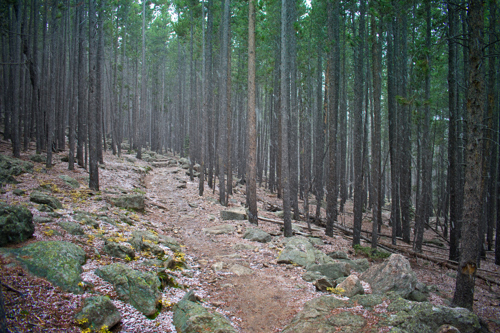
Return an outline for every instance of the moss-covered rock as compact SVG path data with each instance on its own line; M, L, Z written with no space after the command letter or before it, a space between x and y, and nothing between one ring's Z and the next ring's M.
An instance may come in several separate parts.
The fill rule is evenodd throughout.
M123 208L136 210L139 211L143 211L145 207L145 205L144 196L139 194L133 194L129 195L124 195L117 197L108 197L107 199L112 205Z
M277 260L278 263L292 264L296 264L300 266L308 266L314 264L316 260L316 256L314 248L307 238L303 237L291 237L287 242L285 247L278 257Z
M0 183L9 183L14 184L18 183L14 176L17 176L23 173L31 173L33 170L33 164L29 162L24 161L20 159L14 158L1 154L0 155Z
M84 235L85 233L82 227L77 223L69 221L61 221L57 223L59 226L70 234L73 235Z
M418 282L416 275L412 270L409 262L404 256L397 254L392 254L389 259L380 264L372 266L362 274L361 279L369 283L372 289L373 293L378 294L386 293L392 291L406 298L415 288Z
M80 276L82 272L82 266L85 262L86 258L85 252L78 246L72 243L67 242L49 241L39 241L41 242L32 243L24 247L16 249L5 249L5 251L15 256L16 260L30 272L35 275L46 279L53 284L58 286L65 291L79 294L83 292L83 287L79 285L82 280Z
M132 238L128 242L132 245L135 250L140 251L144 251L149 252L161 258L165 253L163 249L158 245L159 241L159 237L149 231L140 230L136 230L132 232Z
M35 191L30 194L30 201L40 204L44 204L49 206L54 209L61 209L62 207L62 203L56 198L52 196L42 192L38 191Z
M80 187L80 186L79 182L75 179L66 175L60 175L59 178L63 180L66 184L75 189Z
M115 263L110 265L104 266L96 270L95 274L109 282L113 285L118 296L121 300L129 303L146 316L154 315L157 311L157 306L161 296L159 289L161 284L158 278L155 274L148 272L142 272L131 268L126 265L119 263Z
M358 295L344 301L331 296L323 296L306 302L303 310L298 313L282 332L286 333L299 332L303 333L330 332L378 332L382 331L401 332L435 333L444 325L450 325L457 328L463 333L473 333L488 332L481 325L477 316L470 311L462 308L451 308L443 306L435 306L427 302L419 303L406 300L401 298L394 292L389 295ZM390 303L387 308L387 312L375 311L374 307L384 302Z
M3 204L0 204L0 246L4 246L10 244L15 244L20 243L32 237L35 230L32 213L26 208L22 206L11 206Z
M85 329L90 328L91 330L98 331L105 327L107 329L111 328L121 320L121 314L108 296L93 296L88 298L84 299L83 308L75 316L76 321Z
M104 249L103 247L104 252L108 253L110 256L123 259L133 260L135 257L135 251L129 246L112 241L106 239Z
M207 332L228 333L236 333L237 331L233 328L228 320L220 314L216 312L212 313L196 302L196 297L190 292L185 295L183 299L174 306L173 311L174 311L173 322L178 332L189 333Z

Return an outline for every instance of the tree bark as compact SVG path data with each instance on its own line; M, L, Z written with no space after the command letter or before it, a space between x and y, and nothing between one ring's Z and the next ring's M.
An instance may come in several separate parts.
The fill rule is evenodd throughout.
M281 183L283 187L283 199L284 221L284 237L292 237L291 213L290 210L291 206L290 197L290 180L288 141L288 123L289 117L288 113L289 99L289 87L287 87L288 64L287 39L287 21L288 17L287 10L287 0L282 0L281 13L281 68L280 66L281 78L280 91L281 101L280 105L282 145L281 146Z
M326 228L326 235L333 237L333 227L337 220L337 196L338 192L337 171L338 162L337 157L337 127L339 102L340 76L339 17L339 1L330 1L328 4L328 30L329 40L333 43L330 45L329 60L332 67L330 73L328 94L329 104L329 178L327 184L327 204L326 215L327 219Z
M364 91L363 87L364 65L364 49L365 21L365 0L361 0L359 10L360 10L359 23L359 44L357 48L355 79L355 87L354 89L356 98L354 108L354 153L354 208L353 245L360 244L361 227L362 223L363 189L363 174L362 155L363 133L363 121L362 117L363 111L363 101Z
M99 144L98 139L98 115L97 96L98 92L96 88L97 54L96 56L97 47L96 14L96 5L95 0L89 0L89 84L88 91L89 133L89 188L94 191L99 191L98 157L97 145Z
M469 53L469 69L467 93L467 134L465 179L464 196L464 213L462 225L462 235L468 235L461 240L461 250L455 291L452 303L453 305L472 309L474 298L474 288L477 269L477 263L479 247L478 240L479 227L481 214L483 188L484 184L481 178L483 165L482 150L483 129L482 122L484 107L484 74L481 68L483 60L483 38L484 16L482 0L469 0L468 5Z
M247 203L249 207L249 219L250 223L258 224L256 189L256 161L257 157L256 150L257 142L256 115L255 74L255 61L256 57L255 38L255 9L253 0L249 0L249 15L248 38L248 118L247 122L248 144L247 173L246 181L247 187L246 193L247 197Z

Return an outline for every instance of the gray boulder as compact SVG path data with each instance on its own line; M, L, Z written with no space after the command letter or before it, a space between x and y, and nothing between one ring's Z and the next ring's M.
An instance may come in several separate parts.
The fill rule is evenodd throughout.
M327 254L327 255L333 259L349 259L347 254L345 252L341 251L335 251Z
M78 181L73 178L66 175L60 175L59 178L63 180L66 184L75 189L80 187L80 185Z
M307 238L303 237L291 237L287 242L285 247L278 257L277 260L278 263L295 264L306 267L315 263L316 257L315 253L314 248Z
M462 333L466 333L487 332L481 325L479 318L472 312L463 308L452 308L444 306L436 306L428 302L413 302L399 298L395 300L388 306L387 310L396 314L388 316L384 323L389 326L393 326L398 328L398 332L426 332L433 333L438 331L442 325L450 325L456 328Z
M246 209L243 207L237 207L226 210L224 210L220 212L222 221L223 220L247 220L247 216Z
M175 239L169 236L163 235L158 235L159 241L160 243L175 252L180 252L181 250L181 246L179 242Z
M359 294L359 295L364 294L364 289L360 281L356 275L349 275L346 279L341 282L337 287L342 289L341 294L344 296L348 297L352 297Z
M14 158L1 154L0 155L0 183L7 183L14 184L18 183L14 176L17 176L23 173L31 173L33 170L33 164L29 162L26 162L20 159Z
M247 239L251 241L255 241L259 242L264 243L270 242L272 239L271 235L264 231L260 229L256 228L250 228L248 229L247 229L243 237L245 239Z
M62 203L56 198L43 192L35 191L30 194L30 201L40 204L44 204L49 206L54 209L61 209L62 207Z
M77 223L69 221L62 221L58 222L58 224L59 226L70 234L75 235L83 235L85 234L84 231L81 226Z
M240 243L237 244L233 245L232 248L237 251L242 251L248 250L252 251L259 247L250 244Z
M104 327L107 329L111 328L121 320L121 314L108 296L94 296L83 299L83 308L75 315L75 319L82 324L80 325L85 329L89 328L94 331L100 331Z
M233 225L229 224L223 224L225 225L220 225L208 228L203 228L202 231L206 234L214 235L227 234L234 232L235 228Z
M133 194L129 195L124 195L117 197L108 197L107 199L112 205L128 209L133 209L139 211L143 211L145 207L145 205L144 196L139 194Z
M34 154L29 156L30 160L37 163L42 163L46 162L46 155L44 154Z
M25 195L26 192L24 190L18 189L14 189L12 192L13 194L17 196L21 196Z
M152 233L147 231L136 230L132 232L132 238L128 242L138 251L145 251L150 252L157 256L163 256L165 253L163 249L158 246L159 241L159 237Z
M161 297L161 294L159 289L161 285L160 281L156 275L152 273L135 270L121 263L115 263L110 265L104 266L96 270L95 274L102 278L113 285L117 294L119 299L130 304L145 315L150 316L155 314L157 310L157 304Z
M83 281L80 276L82 272L82 265L85 263L86 255L83 249L73 243L53 241L39 241L41 242L32 243L24 247L16 249L5 249L5 251L15 256L16 260L31 273L35 275L46 279L50 282L58 286L65 291L80 294L83 292L83 287L78 284Z
M348 259L346 260L339 260L340 262L344 262L350 265L352 270L361 273L369 269L370 265L369 261L365 258L361 259L357 259L353 260Z
M249 268L242 265L237 264L233 264L229 269L229 271L237 275L237 276L248 275L249 275L253 274L253 270Z
M207 309L196 302L196 297L190 292L184 296L182 300L173 307L173 324L178 332L189 333L207 332L228 333L235 333L237 332L226 318L217 312L210 313Z
M104 252L108 253L111 256L117 258L124 259L124 260L128 257L129 260L133 260L135 257L135 251L129 246L124 245L113 241L105 240L105 244L103 248Z
M331 263L322 265L314 264L306 267L307 271L318 272L324 276L331 280L335 280L341 277L349 276L350 272L350 266L345 263L338 262L336 263Z
M0 204L0 246L4 246L10 244L16 244L25 241L31 237L35 231L35 227L33 223L33 215L28 209L22 206L11 206L3 204Z
M389 296L371 295L358 295L348 300L341 300L331 296L324 296L308 301L303 308L281 332L286 333L298 332L305 333L328 332L377 332L381 331L402 332L435 333L445 324L455 327L462 333L473 333L488 332L485 328L481 327L479 319L473 312L462 308L451 308L433 305L427 302L421 303L412 302L399 298L395 293ZM376 310L375 306L384 302L390 303L387 309L390 315ZM365 318L371 318L368 323Z
M322 291L328 291L328 289L333 288L336 286L336 283L333 281L329 279L324 276L322 276L313 283L317 290Z
M323 277L323 275L319 272L308 271L302 275L302 279L305 281L309 282L313 282Z
M33 222L36 223L44 224L46 223L50 223L54 222L52 218L48 217L44 217L37 215L35 216L33 216Z
M374 294L382 294L392 291L400 295L405 298L414 290L418 282L416 275L412 270L409 262L404 256L397 254L392 254L387 260L380 264L371 267L361 275L361 279L369 283Z

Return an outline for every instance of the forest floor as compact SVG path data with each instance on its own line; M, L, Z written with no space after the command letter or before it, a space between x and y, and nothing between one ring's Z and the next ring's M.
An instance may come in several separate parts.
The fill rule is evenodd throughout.
M54 166L46 170L43 163L35 163L34 173L17 176L18 185L6 185L0 196L0 200L9 204L26 204L34 215L47 216L29 202L29 193L43 184L55 184L58 192L53 194L63 202L63 209L57 211L62 217L55 220L70 219L74 211L84 211L113 217L124 213L123 209L108 205L106 196L117 192L144 193L146 198L145 212L128 215L134 222L132 227L100 223L99 231L85 226L86 236L71 236L55 223L35 224L35 236L26 242L11 247L18 247L41 240L61 240L74 242L87 252L87 262L83 267L83 280L94 285L94 292L109 295L122 314L122 321L111 331L116 332L174 332L171 307L165 307L155 320L148 319L128 304L118 300L112 286L93 273L97 267L122 260L98 254L104 243L102 237L120 235L125 238L135 229L151 230L177 239L182 245L189 268L188 272L175 272L178 283L184 285L185 289L166 288L162 295L164 304L178 302L187 290L192 290L204 300L204 306L225 315L239 332L280 332L302 308L305 302L326 293L316 291L313 285L302 280L303 268L291 265L281 265L276 262L281 246L282 235L279 224L259 220L259 228L275 236L272 242L263 244L243 239L243 232L251 225L244 221L221 221L219 212L225 208L217 203L218 192L206 187L204 197L198 196L198 180L191 181L185 170L177 166L152 168L150 163L136 159L131 155L113 156L109 151L104 154L105 164L100 167L100 193L92 193L84 184L88 183L88 171L78 167L73 171L67 170L67 163L60 161L67 153L54 154ZM74 320L74 315L81 307L83 298L90 296L88 292L82 295L66 293L42 279L32 276L18 266L10 265L7 260L0 257L0 280L3 290L10 332L81 332ZM500 332L500 268L493 263L494 254L488 251L486 260L482 262L480 273L487 277L476 281L474 312L487 322L491 332ZM438 287L439 293L432 293L429 300L436 305L449 305L455 286L455 270L438 263L408 254L411 247L398 240L399 249L410 261L412 268L421 282ZM312 234L321 238L325 245L318 246L323 252L344 251L352 258L362 258L363 254L354 252L349 236L337 229L334 237L327 237L321 227ZM258 203L259 215L272 220L280 220L268 207L281 207L281 200L266 190L258 188ZM424 247L424 254L445 264L448 248L429 244ZM214 236L205 234L201 229L233 222L236 228L234 233ZM245 186L235 186L229 205L239 207L245 203ZM346 227L352 227L352 204L347 202L346 213L339 216L339 223ZM234 264L240 264L253 270L253 274L237 276L226 269ZM77 190L70 189L58 176L63 174L77 179L82 186ZM141 256L130 264L136 269L147 270L157 269L141 265L147 258ZM0 141L0 154L11 155L9 143ZM388 224L389 212L385 211L382 234L390 235ZM363 230L371 230L370 214L364 214ZM425 235L426 240L439 239L430 228ZM16 188L26 191L25 196L16 196L11 191ZM224 269L216 272L211 265L222 262ZM35 152L31 150L22 154L22 159L27 160ZM233 248L239 244L248 244L248 249ZM390 239L382 237L380 242L390 244ZM311 216L316 207L311 205Z

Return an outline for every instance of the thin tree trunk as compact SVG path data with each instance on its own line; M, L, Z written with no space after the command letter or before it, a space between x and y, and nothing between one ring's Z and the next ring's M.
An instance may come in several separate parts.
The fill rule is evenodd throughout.
M254 1L250 0L249 3L248 52L248 119L247 124L248 142L247 175L246 179L247 185L246 195L249 208L249 222L258 225L257 210L256 183L256 148L257 142L256 119L256 113L255 76L256 73L255 68L256 51L255 44L255 14Z
M363 121L362 117L363 109L363 100L364 92L363 85L364 63L364 43L363 43L365 31L365 0L360 0L359 35L359 44L357 48L355 80L355 89L354 89L356 97L355 101L354 112L354 171L354 206L353 245L360 244L362 218L363 192L363 175L362 154L363 132Z
M98 114L97 97L98 93L96 86L97 57L96 53L97 49L96 12L96 7L95 0L89 0L89 85L88 89L89 135L89 188L94 191L99 191L98 158L97 144L99 144L98 139Z

